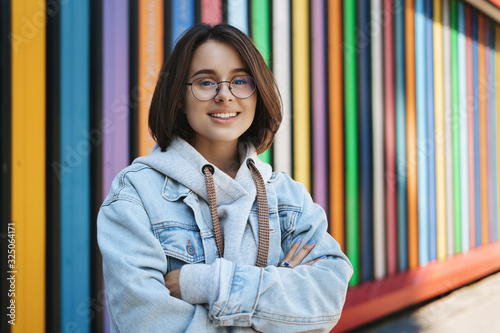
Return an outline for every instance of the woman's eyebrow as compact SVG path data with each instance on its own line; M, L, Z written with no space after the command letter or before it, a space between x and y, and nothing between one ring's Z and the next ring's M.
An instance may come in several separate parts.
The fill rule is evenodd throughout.
M213 70L209 69L203 69L194 73L191 77L193 77L202 74L207 74L214 75L217 73ZM231 71L232 74L237 73L242 73L240 72L248 73L248 70L245 68L236 68Z

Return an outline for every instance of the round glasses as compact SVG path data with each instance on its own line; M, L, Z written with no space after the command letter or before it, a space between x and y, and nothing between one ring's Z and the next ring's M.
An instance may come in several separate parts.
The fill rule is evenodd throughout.
M229 89L233 96L240 99L245 99L250 97L255 91L256 86L254 80L251 76L237 76L228 81L221 81L217 82L216 80L209 78L200 78L195 80L191 83L185 83L186 85L190 85L193 96L200 101L208 101L216 97L219 91L219 85L223 83L228 83Z

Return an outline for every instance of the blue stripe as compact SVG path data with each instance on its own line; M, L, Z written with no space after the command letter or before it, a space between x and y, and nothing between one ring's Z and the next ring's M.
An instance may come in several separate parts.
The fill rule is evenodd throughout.
M427 135L428 149L426 146L426 152L428 152L428 167L429 189L428 195L429 211L429 242L430 260L437 260L437 233L436 200L436 176L435 153L435 126L434 97L434 71L433 26L433 0L426 0L425 6L426 22L426 50L427 104Z
M171 38L172 42L171 49L173 50L178 38L183 34L185 30L195 24L195 5L194 0L172 0L171 6L172 4L171 31Z
M428 153L425 148L428 146L427 139L426 88L426 64L425 25L425 21L424 0L416 0L415 5L415 10L416 58L416 86L417 108L417 131L418 153L418 197L419 255L419 265L425 265L429 260L429 224L428 191Z
M249 34L248 19L248 0L228 0L227 8L228 12L228 24L235 26L248 35Z
M90 312L81 310L89 307L90 287L90 198L89 155L93 148L88 140L89 128L89 5L88 0L81 0L61 3L61 40L60 44L61 54L61 83L60 148L62 169L61 174L61 209L60 213L61 235L61 329L66 330L70 326L72 331L90 332Z
M408 259L408 228L407 205L407 163L406 134L406 89L405 48L405 35L404 0L396 0L393 8L401 8L394 13L394 35L395 67L395 89L396 133L396 151L397 161L396 166L397 170L398 212L398 270L401 271L407 270L409 266Z
M371 56L368 33L364 27L370 26L370 6L363 6L364 0L358 0L358 41L363 45L358 45L359 49L358 57L359 73L358 87L359 97L359 152L360 156L359 167L360 176L359 181L360 214L362 263L362 281L367 281L373 279L373 233L372 186L372 161L371 157L372 153L371 118L371 89L370 85L371 79L370 75L371 71Z
M480 156L479 133L479 80L478 57L478 15L476 11L472 9L472 35L473 57L473 80L474 94L473 92L474 100L474 126L475 172L475 192L476 232L476 246L481 246L481 200L480 177Z

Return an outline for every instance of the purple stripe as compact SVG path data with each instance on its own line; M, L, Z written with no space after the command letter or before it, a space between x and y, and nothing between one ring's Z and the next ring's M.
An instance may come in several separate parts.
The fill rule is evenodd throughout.
M326 71L325 56L325 19L324 15L326 10L324 0L315 0L311 2L312 8L312 93L313 125L312 129L313 137L313 163L312 167L313 171L313 195L315 202L321 205L325 210L328 217L327 190L328 185L327 168L327 145L326 92L326 80L325 75Z
M103 184L102 193L104 198L109 191L112 181L118 172L129 164L129 123L128 102L129 98L128 65L129 61L128 56L129 51L128 36L128 1L118 0L106 0L103 5L103 118L101 124L101 136L103 140ZM103 330L109 333L109 319L106 306L104 307Z

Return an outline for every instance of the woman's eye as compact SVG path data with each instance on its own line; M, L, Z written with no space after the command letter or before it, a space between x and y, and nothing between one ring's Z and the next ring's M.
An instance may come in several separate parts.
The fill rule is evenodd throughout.
M200 80L198 83L198 85L206 87L209 87L215 85L215 82L212 80Z
M240 85L247 84L247 81L243 79L237 79L233 81L233 84L236 85Z

